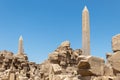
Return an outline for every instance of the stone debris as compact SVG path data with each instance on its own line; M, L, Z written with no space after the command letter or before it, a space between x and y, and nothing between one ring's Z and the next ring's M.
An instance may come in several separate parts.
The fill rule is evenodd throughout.
M0 80L120 80L120 51L118 50L113 51L113 53L107 53L106 58L107 58L107 62L105 63L104 59L97 57L89 55L90 56L83 55L83 53L81 49L79 49L73 50L70 46L70 42L68 41L64 41L66 42L61 43L61 45L55 50L51 53L49 55L48 59L44 61L44 62L40 64L36 64L35 62L29 62L27 55L23 53L19 54L15 54L11 52L4 50L5 51L0 51ZM120 36L118 40L117 38L118 41L120 38ZM118 34L117 37L118 39Z
M115 51L112 52L114 53L107 53L106 56L106 64L104 60L104 59L90 55L89 56L83 55L83 53L81 49L79 49L73 50L70 46L70 42L68 41L64 41L66 42L61 43L61 45L55 50L51 53L49 55L48 59L44 61L44 62L40 64L36 64L35 62L29 62L27 55L23 53L21 54L15 54L11 52L4 50L5 51L0 51L0 80L120 80L120 52L119 50Z

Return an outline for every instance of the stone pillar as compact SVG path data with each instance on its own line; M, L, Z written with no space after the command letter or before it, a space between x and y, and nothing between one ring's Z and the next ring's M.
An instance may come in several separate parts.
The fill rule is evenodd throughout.
M85 7L83 10L82 15L82 47L83 55L90 55L90 30L89 17L89 12L86 6Z
M18 54L23 54L24 53L23 44L23 39L21 35L19 39L18 50Z

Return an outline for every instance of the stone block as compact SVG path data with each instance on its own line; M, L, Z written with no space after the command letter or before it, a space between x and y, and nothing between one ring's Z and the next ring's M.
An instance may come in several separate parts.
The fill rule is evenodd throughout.
M108 58L108 62L112 67L115 71L115 72L118 71L120 72L120 51L116 51L118 52L115 52L112 56Z
M113 52L120 51L120 34L113 36L112 41L112 48Z
M78 69L79 67L78 73L80 73L80 75L85 76L90 76L95 75L102 76L104 72L104 67L105 63L103 59L101 58L90 56L91 57L87 57L85 61L85 57L84 60L80 60L80 62L78 64Z

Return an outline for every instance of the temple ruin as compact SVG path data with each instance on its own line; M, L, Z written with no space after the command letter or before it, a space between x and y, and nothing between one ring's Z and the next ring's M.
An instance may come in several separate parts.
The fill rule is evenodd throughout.
M36 64L35 62L31 62L29 61L27 56L24 52L23 44L23 40L22 35L19 39L18 47L18 51L16 55L12 52L6 50L2 51L0 51L0 80L120 80L120 34L116 35L112 37L112 51L114 52L108 53L106 55L106 63L104 59L90 55L90 40L89 13L87 7L85 7L83 11L82 18L82 25L83 34L82 32L83 38L82 36L83 44L82 49L77 49L75 50L71 48L71 44L69 41L65 41L60 44L53 52L48 55L48 59L47 59L43 62L40 64Z

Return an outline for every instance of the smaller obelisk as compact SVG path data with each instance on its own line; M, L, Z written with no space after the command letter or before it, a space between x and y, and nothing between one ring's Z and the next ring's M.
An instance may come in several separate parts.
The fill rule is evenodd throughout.
M89 16L89 12L86 6L85 6L82 13L82 47L83 55L90 55L90 29Z
M24 54L23 43L23 39L21 35L19 39L18 49L18 53L19 55L23 55Z

